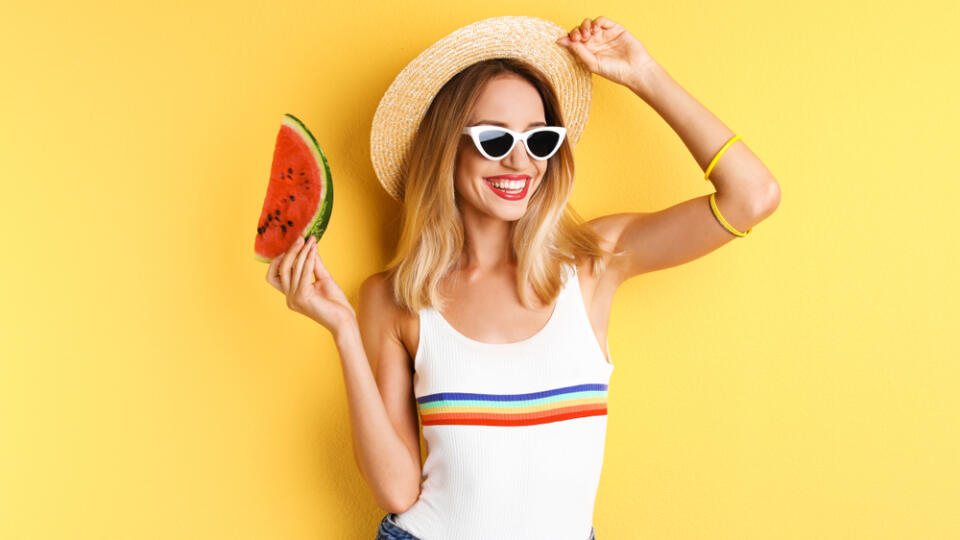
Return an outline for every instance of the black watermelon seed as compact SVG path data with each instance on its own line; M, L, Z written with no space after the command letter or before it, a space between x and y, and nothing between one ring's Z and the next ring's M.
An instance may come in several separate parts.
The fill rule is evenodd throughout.
M287 225L292 227L293 226L293 222L290 220L288 220L287 223Z
M290 195L289 197L291 201L295 201L295 199L294 195Z
M272 214L268 214L268 221L271 221L273 219L273 215Z
M280 212L279 208L278 210L277 208L275 211L275 214L279 216Z
M285 225L281 225L282 232L285 233L286 231L286 227Z
M288 173L292 173L291 174L293 173L293 169L292 168L288 168Z

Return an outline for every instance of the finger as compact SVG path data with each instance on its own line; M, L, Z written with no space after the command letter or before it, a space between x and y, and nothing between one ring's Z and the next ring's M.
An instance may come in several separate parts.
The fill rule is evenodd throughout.
M342 290L330 274L324 267L321 259L318 253L315 253L315 258L316 264L313 268L313 272L317 279L316 285L327 298L337 299L341 301L345 304L349 305L349 301L346 297Z
M308 251L308 253L303 270L303 275L299 283L299 288L307 287L312 285L312 279L314 272L314 268L317 257L317 251L315 247L311 247Z
M315 253L316 261L316 265L314 268L314 274L317 278L319 280L327 279L328 278L332 279L332 276L329 271L325 266L319 253Z
M285 294L289 294L290 286L290 269L295 255L302 244L304 238L299 238L286 252L280 265L279 273L282 286L282 290Z
M309 250L310 242L312 237L306 237L302 243L301 248L297 251L291 271L290 293L294 294L299 287L299 283L302 276L302 268L304 259Z
M580 27L581 34L583 35L584 39L589 39L591 32L592 22L589 18L585 18L581 24Z
M608 29L613 27L617 25L614 21L604 16L598 16L595 20L600 27L604 29Z
M573 41L567 45L574 54L582 63L586 65L591 72L596 72L596 60L594 54L590 52L586 45L578 41Z
M313 238L311 235L304 243L297 255L291 276L291 293L295 293L300 287L300 283L303 277L303 267L306 259L313 245Z
M281 289L278 273L279 264L283 257L277 256L272 259L268 268L266 278L267 282L279 290Z

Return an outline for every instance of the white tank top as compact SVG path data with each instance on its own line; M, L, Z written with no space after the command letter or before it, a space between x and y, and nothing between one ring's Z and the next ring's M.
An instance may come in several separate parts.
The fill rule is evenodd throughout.
M595 336L583 300L575 266L569 265L553 313L544 327L531 337L519 342L493 344L476 341L458 332L432 307L420 311L420 340L414 364L414 389L428 453L422 471L421 495L412 507L396 516L395 523L422 540L498 540L513 539L588 540L591 531L595 499L602 467L606 431L608 382L614 365L608 362Z

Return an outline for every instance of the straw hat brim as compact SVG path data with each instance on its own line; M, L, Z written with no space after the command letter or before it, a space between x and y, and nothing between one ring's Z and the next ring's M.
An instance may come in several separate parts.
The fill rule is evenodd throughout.
M591 72L565 47L555 41L569 32L551 21L529 16L502 16L485 19L457 29L431 45L405 66L392 82L383 96L374 115L371 133L371 157L375 172L381 184L394 199L401 200L403 191L404 162L411 140L434 96L447 81L467 66L482 60L501 57L522 59L538 67L551 82L558 95L569 144L575 146L583 132L588 116L592 93Z

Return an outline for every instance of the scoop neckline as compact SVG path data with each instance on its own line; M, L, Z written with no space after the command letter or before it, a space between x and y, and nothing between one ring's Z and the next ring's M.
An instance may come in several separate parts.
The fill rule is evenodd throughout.
M469 342L482 346L491 347L516 346L525 344L535 340L545 333L557 317L560 299L558 298L554 303L553 310L547 322L536 333L529 337L519 341L502 343L491 343L479 341L469 337L459 331L449 323L437 309L431 308L441 322L458 337Z
M549 328L553 325L555 320L558 316L561 301L567 289L570 285L570 281L576 275L572 269L568 274L560 292L554 302L554 306L550 316L545 324L535 333L531 336L522 340L518 341L503 343L491 343L479 341L469 337L458 330L444 318L440 311L433 307L429 308L433 311L444 326L461 339L474 344L484 347L497 347L518 346L526 344L536 340L546 333Z

